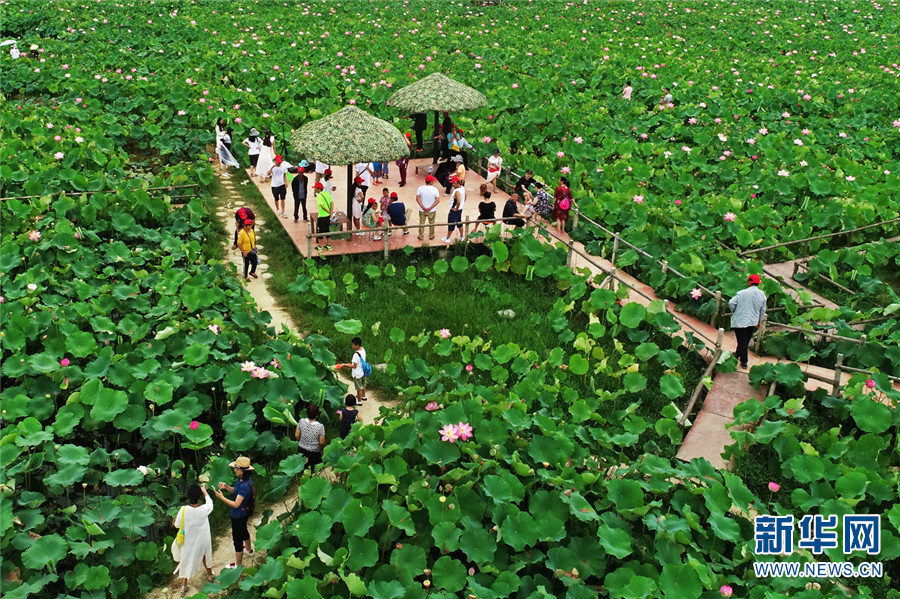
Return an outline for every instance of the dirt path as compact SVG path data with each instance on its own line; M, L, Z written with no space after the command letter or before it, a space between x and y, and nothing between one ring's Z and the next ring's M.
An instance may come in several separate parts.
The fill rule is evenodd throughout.
M222 191L218 199L217 214L229 235L223 242L227 262L233 263L242 274L243 262L240 250L232 250L234 223L234 211L244 204L233 178L222 178ZM265 283L272 276L267 271L267 261L261 260L257 272L260 278L248 282L246 287L259 309L269 312L272 317L271 323L278 332L282 326L303 335L286 312L276 304ZM250 523L251 538L255 541L255 532L262 520L262 514L269 509L273 510L272 520L295 508L297 501L296 487L292 487L281 501L259 505ZM230 528L225 533L213 539L213 548L212 570L217 575L226 566L235 560ZM392 405L382 401L377 393L369 390L368 399L358 407L360 421L368 425L381 420L380 411L382 407L390 409ZM146 599L167 599L180 596L180 580L172 579L169 584L152 590L146 595ZM201 568L189 582L190 590L188 596L200 592L205 584L205 571ZM265 558L264 552L259 552L252 558L244 557L244 566L252 566L263 562ZM341 371L336 371L339 380L352 387L352 381ZM261 226L271 214L257 215L256 224ZM261 254L265 255L264 243L257 244ZM324 468L322 475L330 479L328 468ZM224 509L218 500L215 509Z

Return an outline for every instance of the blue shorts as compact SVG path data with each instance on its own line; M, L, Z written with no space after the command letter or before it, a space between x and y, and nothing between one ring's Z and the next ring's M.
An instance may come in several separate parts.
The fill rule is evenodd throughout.
M458 226L462 231L462 210L450 210L448 214L449 231L452 232Z

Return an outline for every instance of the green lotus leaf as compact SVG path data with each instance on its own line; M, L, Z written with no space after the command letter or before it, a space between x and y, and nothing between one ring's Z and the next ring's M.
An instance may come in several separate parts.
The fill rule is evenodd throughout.
M360 320L352 319L347 319L335 323L335 329L342 333L354 335L358 334L362 329L362 323Z

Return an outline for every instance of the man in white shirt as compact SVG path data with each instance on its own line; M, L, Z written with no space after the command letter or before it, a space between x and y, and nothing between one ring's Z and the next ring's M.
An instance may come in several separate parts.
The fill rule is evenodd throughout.
M16 44L13 44L10 53L12 59L15 60L19 59L21 54L19 49L18 49Z
M315 167L315 171L316 175L315 179L315 183L319 183L322 178L327 170L330 170L330 165L316 159Z
M419 207L419 224L423 226L426 222L430 223L429 232L429 239L434 241L435 235L435 230L434 226L436 218L436 209L439 201L440 193L435 185L436 179L433 175L427 175L425 181L426 183L417 189L416 200ZM418 240L424 240L424 228L419 228Z
M623 90L623 99L630 100L633 92L632 82L627 81L625 86Z
M276 212L283 218L287 218L286 209L286 181L285 176L289 169L292 165L283 161L282 155L276 155L274 163L266 175L271 177L271 188L274 199ZM279 202L280 204L280 212L279 209Z
M450 194L450 209L448 215L448 232L447 236L441 240L445 243L451 243L452 235L455 228L458 228L461 240L464 234L462 222L462 216L465 200L465 196L466 190L459 178L453 177L451 180L452 190Z

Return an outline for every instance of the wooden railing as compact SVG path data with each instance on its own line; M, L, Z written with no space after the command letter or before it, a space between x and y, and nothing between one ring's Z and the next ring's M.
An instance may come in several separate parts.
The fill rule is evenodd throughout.
M804 244L806 255L809 251L809 242L813 241L826 239L841 235L847 235L872 228L884 226L895 223L900 223L900 218L896 218L889 220L875 223L852 229L835 232L777 244L745 251L737 253L740 257L746 257L758 253L798 244Z

